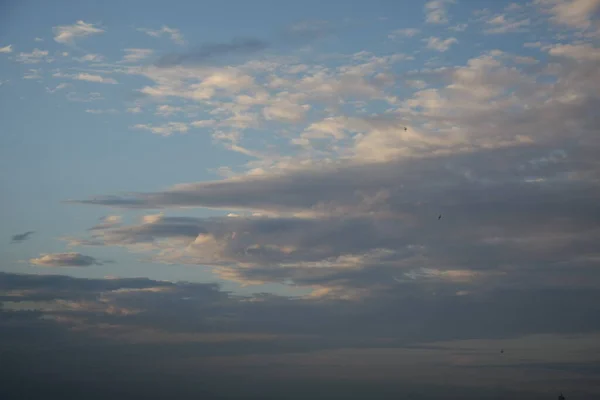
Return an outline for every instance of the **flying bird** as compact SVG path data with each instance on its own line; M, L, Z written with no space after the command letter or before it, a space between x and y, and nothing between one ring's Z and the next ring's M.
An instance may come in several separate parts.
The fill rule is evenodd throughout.
M407 131L407 127L404 127L404 131Z
M441 213L438 217L438 219L439 221L442 217Z
M500 352L502 355L504 352L504 351L502 348Z

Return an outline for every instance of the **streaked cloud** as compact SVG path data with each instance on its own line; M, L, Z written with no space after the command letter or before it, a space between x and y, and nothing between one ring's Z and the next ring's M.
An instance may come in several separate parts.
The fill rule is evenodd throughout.
M171 28L165 25L163 25L160 29L156 30L149 29L145 28L138 28L137 30L146 34L153 37L157 37L168 36L173 43L180 45L186 44L183 36L179 30L174 28Z
M104 30L90 23L89 24L81 20L72 25L64 25L53 27L54 39L56 42L64 44L75 44L76 41L87 37L93 35L101 34L105 32Z
M34 265L45 267L88 267L94 265L101 265L103 264L93 257L74 252L67 253L57 253L43 254L39 257L30 259L29 262Z
M425 3L426 22L433 24L445 24L449 22L449 19L447 10L449 6L456 2L453 0L432 0Z
M8 46L0 47L0 53L11 53L13 52L12 45L6 45Z

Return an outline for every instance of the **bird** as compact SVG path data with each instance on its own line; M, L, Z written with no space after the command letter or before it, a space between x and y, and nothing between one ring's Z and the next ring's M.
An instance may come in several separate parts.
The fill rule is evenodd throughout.
M438 219L439 221L442 217L441 213L438 217Z
M502 348L500 352L502 355L504 352L504 351Z
M565 400L565 398L562 393L561 391L560 397L559 395L558 400Z
M407 131L407 127L404 127L404 131Z

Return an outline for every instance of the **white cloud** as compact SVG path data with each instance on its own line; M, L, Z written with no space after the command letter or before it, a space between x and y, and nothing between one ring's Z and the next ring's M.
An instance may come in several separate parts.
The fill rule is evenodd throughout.
M461 32L466 30L468 26L468 24L464 23L460 24L458 24L454 26L447 28L451 31L457 32Z
M137 105L136 106L127 108L127 112L130 113L136 114L137 113L141 113L142 111L142 110L141 106Z
M39 69L29 69L23 77L23 79L41 79L42 77L40 74L41 70Z
M178 29L171 28L167 26L162 26L159 30L155 30L144 28L138 28L138 30L147 34L154 37L160 37L165 35L169 36L171 40L175 43L179 45L184 45L185 43L183 36Z
M134 129L147 130L155 134L163 136L169 136L175 133L186 133L189 129L187 124L179 122L171 122L159 126L155 126L147 124L137 124L133 126Z
M115 80L116 79L103 77L99 75L95 75L86 73L79 73L71 77L76 80L78 80L92 82L110 84L115 84L119 83Z
M600 10L600 0L536 0L535 3L539 5L547 12L553 15L552 21L556 23L565 25L580 29L585 29L591 26L592 22L592 18L596 11Z
M184 111L184 107L179 107L167 105L160 105L155 108L157 109L156 110L155 115L158 115L166 117L172 115L176 113L179 113Z
M86 113L97 114L115 114L119 112L115 109L86 109L85 111Z
M449 19L448 20L447 6L456 2L453 0L433 0L425 3L426 21L427 23L438 24L443 24L448 23Z
M128 48L123 50L128 54L124 55L122 62L129 63L137 62L146 58L153 54L154 50L150 49L134 48Z
M76 40L92 35L96 34L100 34L104 32L104 30L81 20L78 20L75 24L71 25L67 25L59 26L53 28L54 35L54 40L59 43L68 44L74 44Z
M33 41L38 42L43 42L44 40L43 38L37 37L33 39L35 40Z
M279 100L268 106L263 109L263 115L268 120L276 120L284 122L297 123L304 120L306 111L311 107L307 104L301 105L285 100Z
M71 85L67 84L69 83L59 83L54 89L47 87L46 86L46 91L49 93L54 93L58 91L66 88Z
M103 56L99 54L95 54L89 53L91 54L86 54L85 56L73 58L77 61L80 62L100 62L104 60L104 56Z
M485 29L485 34L499 34L504 33L523 32L527 31L523 28L530 25L530 19L515 20L511 18L506 18L505 14L500 14L490 18L485 22L492 27Z
M13 51L12 46L13 45L6 45L8 46L0 47L0 53L11 53Z
M26 53L22 52L18 54L15 61L26 64L35 64L39 63L43 61L50 62L54 60L50 57L48 57L48 50L40 50L36 48L30 53Z
M419 29L413 28L407 28L403 29L398 29L391 32L388 36L389 39L398 39L404 37L412 37L416 35L420 32Z
M545 47L544 46L544 50L547 50L550 55L566 57L581 61L600 61L600 48L592 46L591 44L583 44L571 45L556 45Z
M456 38L452 37L446 39L442 39L437 37L431 37L427 39L423 39L427 41L427 48L435 50L441 52L445 52L454 44L459 42Z

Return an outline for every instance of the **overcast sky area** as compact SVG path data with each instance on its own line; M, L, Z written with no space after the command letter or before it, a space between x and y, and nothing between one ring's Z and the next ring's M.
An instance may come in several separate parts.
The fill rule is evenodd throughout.
M568 400L600 398L600 0L445 0L161 1L155 0L59 1L7 0L0 2L0 396L9 399L373 399L556 399L562 391Z

